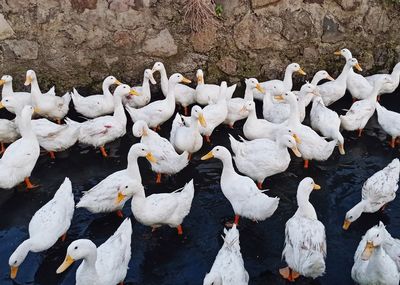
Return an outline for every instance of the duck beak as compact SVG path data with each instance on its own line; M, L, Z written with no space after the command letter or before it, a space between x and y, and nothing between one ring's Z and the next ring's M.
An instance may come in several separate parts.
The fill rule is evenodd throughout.
M301 157L302 156L299 150L298 150L297 146L292 147L291 149L293 152L297 157Z
M29 75L28 77L27 75L26 80L24 84L26 86L30 85L32 81L32 79Z
M71 257L72 256L67 255L64 261L57 270L56 273L59 274L63 272L69 267L72 265L75 260Z
M131 89L129 93L129 95L135 96L139 96L140 95L136 90L132 89Z
M206 160L210 159L214 157L214 155L212 151L211 151L208 153L202 157L201 156L201 160Z
M321 188L321 186L315 183L314 182L313 190L320 190Z
M16 278L19 267L17 266L11 266L10 269L10 277L11 279L15 279Z
M373 242L368 241L363 252L361 256L362 260L366 261L367 260L370 258L375 248L373 244Z
M302 76L306 75L306 74L302 68L301 68L297 71L300 75L304 75Z
M349 227L351 223L349 220L345 219L342 227L344 230L348 230Z
M243 114L244 115L247 111L246 106L244 106L240 109L239 114Z
M263 89L259 83L257 83L256 88L258 91L264 94L265 94L265 90Z
M298 134L293 134L293 137L298 145L299 144L301 143L301 139L296 135Z
M149 78L150 82L154 85L157 83L153 76L153 74L151 74Z
M3 106L2 102L0 102L0 109L4 108L4 104Z
M145 129L143 129L142 132L142 136L147 136L148 134L147 130Z
M334 81L335 79L329 75L326 77L327 80Z
M156 72L157 71L155 67L153 67L151 71L152 71L152 73Z
M343 144L339 144L339 151L341 155L345 155L344 145Z
M205 128L207 127L206 121L203 114L200 114L198 118L199 121L202 127Z
M119 85L123 84L118 80L116 80L115 79L114 84Z
M359 71L360 71L361 73L362 69L359 63L357 63L354 67Z
M197 77L197 83L199 84L204 82L203 75L202 77L201 75Z
M0 86L2 86L5 82L5 80L0 80Z
M116 201L116 205L119 205L126 197L126 195L125 195L120 192L119 191L117 197Z
M40 109L36 107L34 109L34 113L39 114L40 113Z
M278 96L274 96L274 99L278 101L284 101L284 97L281 95L276 95Z
M181 81L183 83L190 84L191 82L192 81L186 78L184 76Z
M335 50L334 55L338 55L338 56L342 55L342 52L340 51L336 51Z
M151 152L148 152L146 156L146 159L150 162L156 163L157 161L157 160L153 155Z

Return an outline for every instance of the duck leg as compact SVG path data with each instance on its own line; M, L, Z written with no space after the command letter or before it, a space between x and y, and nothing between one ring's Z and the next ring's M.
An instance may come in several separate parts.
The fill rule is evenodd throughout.
M192 153L189 153L188 158L189 162L192 158Z
M258 181L257 184L258 187L261 191L262 189L263 182Z
M286 279L291 282L294 282L296 278L297 278L301 275L300 274L294 271L290 268L289 267L285 267L280 269L279 270L280 275L285 279Z
M211 143L210 136L206 135L205 134L205 138L208 143Z
M234 125L233 124L229 124L228 126L230 129L234 129Z
M352 102L355 103L358 99L353 97L352 98Z
M304 167L303 165L304 169L308 169L309 167L309 160L304 160Z
M392 136L391 140L390 145L392 148L395 148L396 144L396 138L395 137L393 138Z
M358 129L358 137L361 137L362 135L363 129Z
M239 223L240 216L239 215L235 215L234 222L234 224L238 225Z
M68 233L64 233L61 237L62 238L60 238L63 243L66 239L67 235L67 234Z
M28 190L33 189L39 187L39 185L36 185L32 184L29 177L26 177L24 181Z
M108 157L108 155L103 145L102 147L101 145L100 150L103 157Z
M117 210L116 213L118 217L123 218L124 218L124 214L123 214L122 210Z
M184 109L184 115L187 116L188 116L189 110L188 111L188 106L185 106Z
M161 173L157 173L156 182L156 184L160 184L161 183L161 179L162 175Z
M183 235L183 230L181 225L178 225L177 228L178 235Z
M381 95L378 95L377 97L377 101L380 102Z
M4 144L2 141L0 144L0 154L4 153L6 149Z
M56 119L57 124L61 125L62 124L62 120L60 119Z
M55 155L53 151L51 151L50 150L49 155L52 160L56 159Z

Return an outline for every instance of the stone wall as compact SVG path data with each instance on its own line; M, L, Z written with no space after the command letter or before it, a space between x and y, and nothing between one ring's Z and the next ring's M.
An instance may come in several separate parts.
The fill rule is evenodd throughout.
M178 71L190 78L194 77L195 70L199 67L204 68L207 83L223 79L233 82L239 81L245 77L274 78L282 75L286 65L294 61L300 63L310 75L319 69L325 69L336 76L344 62L332 54L336 50L345 46L352 50L366 72L387 71L400 59L400 27L399 4L395 4L390 0L219 0L224 10L222 16L215 24L204 27L199 33L192 33L184 20L184 7L186 0L0 0L0 55L1 73L13 75L17 85L21 87L26 69L36 69L43 86L56 84L59 91L69 90L72 86L92 86L100 83L105 76L112 74L125 82L133 84L141 81L143 70L152 66L155 61L161 60L167 65L167 72Z

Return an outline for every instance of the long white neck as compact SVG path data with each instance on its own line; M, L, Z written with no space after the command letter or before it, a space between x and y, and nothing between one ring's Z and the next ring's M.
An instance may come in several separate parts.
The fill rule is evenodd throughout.
M311 219L317 219L317 216L315 210L313 206L309 201L309 194L307 195L306 193L302 192L298 192L297 195L298 210L297 210L296 214L299 214L304 217Z
M127 171L129 176L134 179L142 183L142 180L138 164L138 158L139 156L133 151L135 150L130 150L128 154L128 160Z
M346 82L349 72L352 71L354 72L351 65L347 64L346 63L342 70L341 74L337 77L336 81L342 82Z
M166 98L167 104L170 106L175 107L175 89L176 83L170 83L169 81L168 86L168 92Z
M144 212L140 210L145 206L145 200L146 198L145 193L143 187L142 189L135 192L132 198L132 203L131 201L132 207L132 211L134 211L135 218L139 213L139 215Z
M375 83L373 87L373 89L370 95L367 99L368 100L374 103L374 105L377 100L377 96L379 95L379 92L382 86L382 84L376 83Z
M163 96L167 96L168 92L168 83L169 85L167 73L165 67L164 67L158 72L160 72L161 80L161 85L162 93L165 95Z
M231 155L227 155L225 156L220 158L220 159L222 162L223 166L222 171L221 178L228 176L231 174L235 174L236 173L234 169L232 160Z
M34 78L31 82L31 94L34 96L40 96L42 94L36 78Z
M283 81L285 88L287 88L286 92L287 91L291 91L293 86L293 79L292 81L293 70L291 70L288 66L285 71L284 79Z
M246 123L256 122L258 118L257 119L256 111L257 110L253 109L249 111L249 114L246 120Z
M121 98L122 97L118 95L114 95L113 97L114 103L114 112L113 117L119 122L126 126L127 122L127 118L125 113Z
M5 98L7 96L13 95L14 91L13 93L12 81L8 81L10 82L5 82L3 86L2 93L2 97Z
M84 257L82 262L80 266L80 276L84 276L84 280L99 280L99 274L96 269L97 251L97 249L91 249L88 254Z
M296 100L289 100L290 110L289 121L289 125L292 126L296 126L299 124L301 124L300 119L300 115L299 108L298 104Z
M263 97L263 108L269 107L272 106L273 102L272 100L272 96L270 92L268 91L267 90Z
M112 101L113 96L109 89L111 85L105 82L103 82L102 87L103 94L106 98L108 100Z
M254 100L253 91L255 89L250 86L246 85L244 96L244 100L248 101L252 101Z
M20 116L16 116L19 118L17 120L20 133L23 138L35 138L36 140L36 136L32 128L31 119L32 118L24 118Z

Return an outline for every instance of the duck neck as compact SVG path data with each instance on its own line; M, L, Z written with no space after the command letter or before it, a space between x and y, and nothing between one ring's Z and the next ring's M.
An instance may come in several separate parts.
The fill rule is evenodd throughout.
M89 253L83 258L83 261L80 267L80 274L86 276L90 276L94 277L91 279L97 280L98 274L98 273L96 269L97 251L97 248L93 249L90 249Z
M263 106L266 106L271 107L273 103L272 98L272 94L268 91L266 91L265 95L264 93L263 102Z
M337 77L336 81L342 82L346 82L348 75L352 70L354 72L352 68L353 67L348 64L345 64L345 65L342 70L342 71L338 77Z
M249 111L249 114L247 118L246 122L253 122L257 121L257 117L255 109L253 109Z
M24 118L19 115L17 120L20 133L22 137L27 138L36 138L36 136L32 128L31 119L30 117L26 118Z
M291 100L287 103L289 103L290 109L289 121L289 125L294 126L300 124L300 119L299 108L298 104L296 100Z
M7 96L13 95L14 91L13 93L12 81L8 81L3 84L2 95L3 98Z
M113 100L113 96L109 89L111 85L105 82L103 82L102 87L103 94L107 100L113 101L111 100Z
M382 84L375 83L373 86L373 90L371 94L367 99L368 100L372 102L373 102L374 105L377 100L377 98L379 94L379 92L382 86Z
M317 85L323 78L322 79L319 75L315 75L312 80L311 83L312 85L317 86Z
M162 93L165 95L163 96L167 96L168 92L168 85L169 85L167 73L165 67L164 67L158 72L160 72L161 80L161 85Z
M37 79L36 78L31 81L31 93L33 96L37 96L41 95L41 91L39 86L38 83Z
M128 154L128 160L127 171L129 176L138 181L142 184L142 180L138 164L138 155L133 151L135 150L130 150Z
M114 95L114 112L113 117L119 122L125 126L126 126L127 120L122 102L121 96L117 95Z
M293 76L293 71L287 67L285 71L284 79L283 81L285 88L287 88L288 91L292 90L293 85L292 74Z
M252 101L254 100L253 91L254 89L251 87L246 85L244 97L244 100L248 101Z
M169 83L168 86L168 90L166 98L167 102L168 105L174 107L175 107L175 91L174 91L176 84L174 83Z
M313 206L309 201L309 194L307 194L303 192L298 192L297 194L297 198L298 208L297 213L304 217L311 219L317 219L317 216L315 210Z
M235 173L235 171L233 165L232 159L230 155L228 155L223 157L219 160L221 160L223 165L221 179L224 176L231 175L229 174Z
M14 254L18 255L19 262L22 263L25 259L28 254L31 250L32 246L31 240L30 239L26 239L28 240L23 241L16 249L13 254L14 256Z

